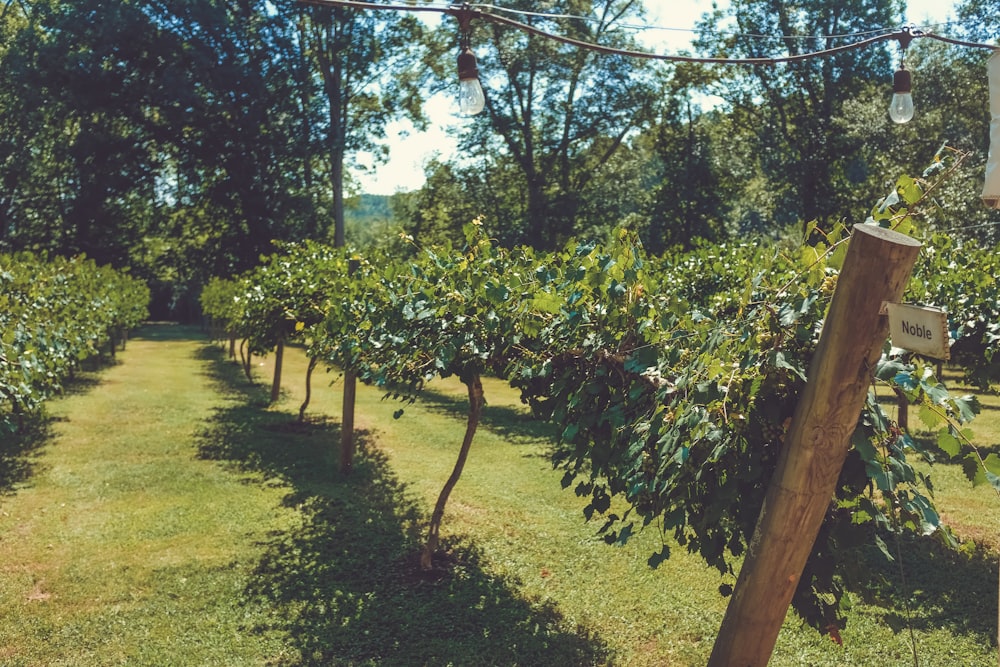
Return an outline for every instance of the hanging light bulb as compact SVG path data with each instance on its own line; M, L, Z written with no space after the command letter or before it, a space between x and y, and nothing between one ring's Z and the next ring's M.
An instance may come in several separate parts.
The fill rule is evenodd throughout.
M914 114L914 108L911 91L911 79L910 72L905 69L905 65L901 63L900 68L894 73L893 96L889 108L889 115L893 122L900 124L910 121Z
M475 56L471 48L471 24L474 14L469 4L465 3L458 6L451 12L457 19L459 23L459 46L460 52L457 60L459 81L459 93L458 100L460 113L464 115L474 115L480 113L485 107L486 100L480 80Z
M459 92L459 111L464 115L474 115L480 113L485 108L485 96L480 82L476 59L470 47L466 44L462 48L458 58Z

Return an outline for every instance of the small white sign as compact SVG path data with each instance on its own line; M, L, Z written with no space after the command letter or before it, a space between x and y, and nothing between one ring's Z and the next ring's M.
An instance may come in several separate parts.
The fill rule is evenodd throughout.
M886 304L889 320L890 337L894 346L936 359L949 360L949 342L947 312L939 309L902 304Z

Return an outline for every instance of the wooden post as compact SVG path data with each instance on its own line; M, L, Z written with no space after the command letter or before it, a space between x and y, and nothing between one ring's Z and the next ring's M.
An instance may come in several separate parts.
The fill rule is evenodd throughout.
M355 371L344 371L344 384L341 431L340 468L342 474L349 474L353 468L354 446L354 423L357 379Z
M872 225L856 225L850 245L809 371L808 380L795 410L775 472L768 489L749 548L709 662L709 667L763 667L769 660L786 613L830 502L868 391L875 364L888 333L888 320L880 312L883 301L899 302L919 252L920 243L900 233Z
M342 474L349 474L352 469L355 446L354 439L354 423L356 396L357 375L354 371L349 369L344 371L344 387L342 407L341 434L340 461L340 469ZM360 267L360 260L350 259L348 263L348 276L353 276Z
M897 398L897 423L900 429L905 432L909 432L908 419L908 413L909 401L905 393L898 387L894 387L894 392ZM938 377L940 380L940 375Z

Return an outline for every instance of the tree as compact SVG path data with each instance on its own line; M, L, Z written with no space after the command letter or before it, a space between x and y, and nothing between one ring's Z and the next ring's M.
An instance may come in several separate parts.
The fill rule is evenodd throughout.
M995 41L1000 35L1000 4L995 0L964 0L957 5L957 17L968 38L982 42Z
M717 146L712 134L714 128L721 124L722 118L718 113L703 114L693 108L690 99L683 100L673 95L666 108L662 120L655 131L654 146L660 166L660 182L653 186L654 195L649 225L642 235L646 247L652 252L660 252L672 246L690 248L698 239L721 240L727 234L722 222L730 206L727 191L735 188L730 184L727 189L723 183L721 160L716 156Z
M273 242L323 237L332 218L343 241L343 164L353 151L374 148L388 120L401 112L419 117L419 96L413 94L421 77L414 54L421 36L418 23L398 12L354 12L263 0L126 0L108 8L98 0L3 3L0 24L4 46L0 48L0 183L0 243L13 249L35 247L66 254L83 252L116 265L132 265L154 285L161 301L189 301L211 275L231 276L252 268Z
M397 216L405 222L406 231L421 245L459 243L462 239L462 226L476 217L482 199L475 196L475 179L463 178L461 171L454 165L433 161L426 169L427 182L420 190L410 193L401 193L394 196L393 207Z
M481 58L480 70L485 72L488 122L475 121L461 140L462 151L480 161L483 179L488 182L494 173L505 173L508 166L516 167L520 205L503 212L495 227L520 230L513 242L525 242L540 247L556 247L580 228L579 216L596 176L632 135L650 124L657 101L655 75L650 65L622 56L600 54L495 23L474 26L473 37L485 38L493 48ZM619 47L631 46L631 41L614 28L619 21L638 14L641 6L634 0L598 0L594 2L558 2L546 8L551 12L570 14L582 18L526 18L535 27L593 43ZM509 9L535 9L517 2Z
M313 177L317 147L311 128L317 123L318 111L303 102L303 84L309 74L299 55L293 25L269 3L246 0L238 3L212 2L147 2L146 10L177 46L178 59L165 65L162 74L167 83L161 91L160 108L168 135L159 222L174 238L189 239L196 266L212 268L210 274L231 275L251 269L274 240L294 240L322 235L328 225L320 210L329 199L327 187Z
M419 124L422 120L420 87L424 76L418 51L422 35L421 23L403 12L362 10L323 6L305 6L290 2L284 11L295 13L298 43L319 85L326 112L322 142L328 162L335 247L345 245L344 205L345 159L355 151L366 150L381 154L385 151L377 142L384 137L386 123L399 113L404 113Z
M750 161L746 168L763 182L751 179L746 182L768 196L757 207L760 215L781 225L811 220L830 221L850 217L853 211L848 197L854 182L852 167L860 160L863 143L835 131L834 120L840 116L845 103L869 92L870 82L885 81L891 71L888 44L881 44L778 65L728 66L717 70L717 80L708 90L725 101L735 133L724 151L734 159L741 157ZM783 0L736 0L724 11L716 11L701 22L702 35L695 46L704 55L738 58L773 58L829 49L846 43L836 35L868 35L873 28L898 25L899 6L891 0L810 0L794 3ZM751 145L750 155L738 148L740 143Z
M983 207L980 198L989 141L988 93L984 73L985 51L951 46L932 39L919 39L908 48L907 64L914 71L914 94L916 113L911 121L903 125L892 124L886 117L887 90L885 85L871 84L869 93L844 103L842 113L834 122L835 131L850 140L858 142L864 147L852 163L854 190L842 195L856 213L855 221L865 212L864 198L873 201L886 196L895 186L895 182L884 180L884 176L899 173L921 174L928 165L942 165L941 160L955 153L963 156L963 166L934 189L932 195L935 206L921 207L917 221L926 229L948 232L958 238L985 240L995 237L997 214Z
M409 233L422 243L441 243L449 239L456 243L464 237L463 226L480 216L497 223L492 232L503 245L515 245L526 234L524 190L520 169L509 156L499 155L488 160L455 160L445 163L436 160L427 165L425 171L427 178L425 185L416 192L395 195L393 204L396 215Z
M118 4L102 14L102 21L93 21L94 3L7 3L4 12L4 27L9 30L10 48L3 52L2 74L5 92L0 100L5 134L1 165L6 193L3 198L0 230L7 245L14 247L39 247L64 252L85 252L100 260L122 264L130 241L136 238L138 222L143 221L143 202L149 200L152 189L151 167L156 158L150 149L153 138L137 104L142 97L131 83L151 55L151 34L146 19L129 4ZM115 40L120 34L130 34L130 40Z
M122 2L109 9L95 0L32 3L23 18L6 20L14 46L3 54L4 95L0 98L5 126L3 180L7 184L2 227L6 244L14 248L37 247L65 254L82 252L117 265L135 264L147 280L184 287L215 274L231 274L251 267L270 241L319 234L323 228L303 165L309 163L310 136L298 129L309 120L295 104L296 62L289 56L292 35L265 2Z

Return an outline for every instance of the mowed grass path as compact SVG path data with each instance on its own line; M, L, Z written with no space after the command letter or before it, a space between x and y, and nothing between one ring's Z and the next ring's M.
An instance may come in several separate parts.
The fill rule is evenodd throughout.
M128 345L120 363L95 375L85 375L65 398L51 402L49 434L33 457L34 471L10 497L0 498L0 665L225 665L262 664L283 654L280 642L243 632L249 610L234 604L260 554L253 544L291 519L280 507L282 490L245 482L213 462L197 459L194 443L197 431L212 412L232 401L219 393L198 356L203 344L178 327L156 327Z
M308 423L294 421L304 392L305 359L300 350L287 351L282 400L267 406L265 390L271 359L256 364L256 385L193 329L159 326L145 328L113 367L85 380L84 389L51 404L52 424L37 448L0 465L17 482L0 501L0 666L24 665L704 665L725 607L718 574L676 546L672 558L654 572L644 564L660 537L651 529L623 548L606 547L582 519L581 502L561 486L546 458L550 430L525 416L515 393L498 381L486 383L488 407L462 479L451 496L442 532L449 544L448 568L425 577L413 565L423 521L452 466L464 427L465 394L458 382L437 382L397 420L391 417L401 404L383 399L379 391L359 386L358 419L360 450L355 471L348 479L336 471L340 385L338 376L317 371ZM772 665L912 665L908 626L915 628L921 665L995 665L996 557L957 559L939 554L905 559L912 609L908 622L897 570L867 552L859 562L863 589L839 648L790 617L780 637Z

